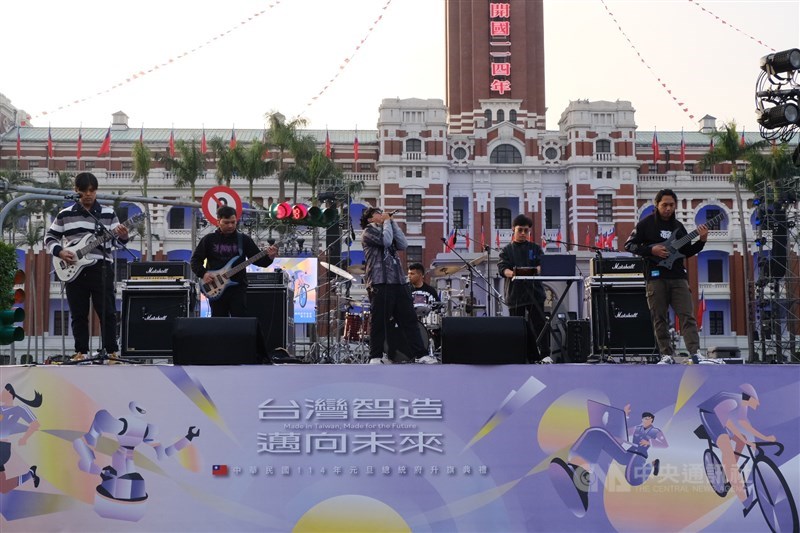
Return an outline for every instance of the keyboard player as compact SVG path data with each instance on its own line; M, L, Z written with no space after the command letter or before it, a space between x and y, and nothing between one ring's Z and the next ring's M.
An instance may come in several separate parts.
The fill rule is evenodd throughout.
M508 306L510 316L524 316L528 329L528 340L527 353L529 362L551 363L549 335L543 335L541 345L537 345L536 339L545 327L547 322L544 311L545 292L541 282L532 280L513 280L515 275L538 275L541 271L542 248L530 239L533 222L527 215L520 214L513 221L513 240L501 250L499 257L498 272L505 280L505 302Z

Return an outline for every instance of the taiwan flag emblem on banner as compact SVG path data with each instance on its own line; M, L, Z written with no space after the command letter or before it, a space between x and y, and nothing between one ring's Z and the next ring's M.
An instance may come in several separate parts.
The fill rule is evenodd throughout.
M212 468L212 472L213 476L227 476L229 472L228 470L228 466L226 465L213 465Z

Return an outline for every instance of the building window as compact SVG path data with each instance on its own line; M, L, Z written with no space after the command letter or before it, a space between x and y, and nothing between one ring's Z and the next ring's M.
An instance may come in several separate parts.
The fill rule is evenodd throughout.
M707 263L708 282L713 283L720 283L724 282L723 271L723 261L720 259L709 259Z
M495 227L498 229L512 229L511 222L511 210L507 208L497 207L495 210Z
M509 113L509 120L512 124L516 124L517 120L517 111L512 109Z
M181 207L175 207L169 210L169 229L185 229L185 208Z
M716 220L712 223L708 222L713 218L717 216L721 213L721 209L710 208L706 210L706 222L707 226L710 231L715 230L717 231L721 229L721 219Z
M609 140L601 139L596 142L596 153L611 153L611 144Z
M453 227L456 229L464 229L464 213L463 209L453 209Z
M92 170L95 166L95 161L91 160L87 160L85 161L84 162L84 170Z
M558 197L545 197L545 225L546 229L553 229L560 228L560 213L561 199Z
M406 152L422 152L422 145L421 140L417 139L408 139L406 142Z
M488 109L484 111L485 123L485 127L488 128L492 126L492 119L491 110Z
M416 194L410 194L406 196L406 222L422 222L422 195Z
M422 170L417 170L415 176L418 178L422 178Z
M373 163L359 163L358 165L360 173L361 172L373 172L374 168Z
M28 163L28 168L30 169L37 168L39 165L39 161L35 160L29 160Z
M406 260L408 265L415 263L422 263L423 257L423 246L413 246L409 245L406 249Z
M597 196L597 200L598 222L613 222L613 210L612 195L608 194L601 194Z
M55 336L66 335L70 335L70 324L69 311L54 311L54 322L53 333Z
M505 121L505 115L504 110L501 109L497 111L497 123L501 123Z
M133 170L133 165L132 161L122 161L121 164L121 170L124 171L129 171Z
M604 179L603 178L603 170L597 170L596 175L598 180Z
M721 311L709 311L709 331L711 335L724 335L725 333L723 319L724 321L724 313Z
M467 155L467 150L463 147L457 147L453 152L453 153L455 159L460 161L466 159Z
M685 169L687 172L691 174L694 173L695 167L696 166L692 163L686 163L685 165Z
M66 170L71 171L77 170L77 161L73 160L74 161L67 161L66 164Z
M412 178L413 176L413 170L409 170L411 169L405 171L405 177L408 178Z
M490 157L490 163L497 164L521 164L522 160L521 155L518 149L512 145L508 144L502 144L493 150Z
M129 206L125 205L120 205L114 210L119 220L123 222L129 218Z

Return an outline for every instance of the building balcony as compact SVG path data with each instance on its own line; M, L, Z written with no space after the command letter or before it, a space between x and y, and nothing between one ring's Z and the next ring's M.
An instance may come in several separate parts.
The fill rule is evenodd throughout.
M604 162L610 162L615 160L614 154L610 153L595 153L595 161Z
M424 154L421 152L407 152L403 154L403 159L407 161L420 161L424 160Z
M729 283L723 282L700 282L698 285L698 291L702 291L706 299L730 298L730 287Z

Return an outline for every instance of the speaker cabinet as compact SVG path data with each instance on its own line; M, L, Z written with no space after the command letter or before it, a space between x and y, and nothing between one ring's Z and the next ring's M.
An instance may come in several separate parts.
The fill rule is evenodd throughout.
M207 318L182 318L175 320L171 337L174 346L173 363L181 365L221 365L268 364L270 361L258 319L250 317L243 318L221 317L211 317Z
M567 320L566 337L566 347L564 359L564 363L585 363L591 352L591 328L589 320Z
M462 364L526 364L527 330L524 318L520 317L444 317L442 329L442 362Z
M294 353L295 336L294 319L294 303L293 292L282 286L256 286L252 285L247 287L247 307L250 314L259 320L268 351L270 352L277 348L285 348L290 354Z
M188 287L141 289L122 290L122 337L121 354L125 357L172 357L172 333L174 321L180 317L188 317L194 308L191 301L192 293Z
M605 286L607 314L604 309L599 285L591 287L591 300L593 343L594 353L601 353L601 346L607 343L606 353L612 355L641 355L653 353L655 348L655 340L652 322L646 298L645 284L633 286L617 286L608 282ZM606 329L611 332L608 338L606 330L600 329L607 317Z

